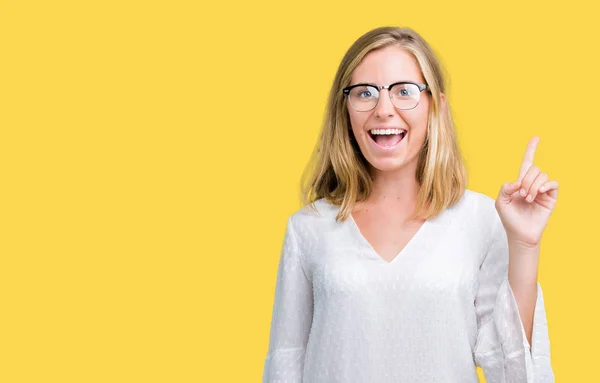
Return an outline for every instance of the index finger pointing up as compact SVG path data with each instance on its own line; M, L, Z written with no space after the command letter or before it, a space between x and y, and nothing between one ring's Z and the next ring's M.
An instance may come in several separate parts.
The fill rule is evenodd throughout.
M523 159L519 174L518 181L520 182L523 178L527 172L529 168L533 165L536 148L539 141L539 137L534 136L529 142Z

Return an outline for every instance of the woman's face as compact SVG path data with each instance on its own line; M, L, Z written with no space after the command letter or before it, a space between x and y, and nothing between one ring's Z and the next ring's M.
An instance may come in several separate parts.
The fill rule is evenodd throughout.
M364 112L357 111L352 108L347 100L346 105L350 118L351 127L361 152L373 168L381 171L408 170L416 171L418 156L427 134L428 117L430 94L426 91L421 91L419 103L415 108L408 110L397 109L392 103L387 89L381 89L379 100L374 109ZM354 71L352 76L350 85L361 83L368 83L387 86L395 82L406 81L425 83L417 63L413 56L397 46L389 46L368 53ZM371 129L401 129L407 133L390 136L371 135Z

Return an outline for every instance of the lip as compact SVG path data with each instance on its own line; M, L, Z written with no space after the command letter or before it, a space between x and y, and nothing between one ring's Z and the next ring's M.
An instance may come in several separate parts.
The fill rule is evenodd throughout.
M376 143L370 133L367 130L367 135L369 139L369 140L377 150L380 150L385 152L389 152L393 151L400 146L405 139L408 134L407 130L404 135L401 139L396 145L389 147L385 147L380 145ZM373 129L402 129L400 128L394 128L377 127Z
M375 129L400 129L406 131L406 129L395 126L376 126L369 129L367 130L369 131Z

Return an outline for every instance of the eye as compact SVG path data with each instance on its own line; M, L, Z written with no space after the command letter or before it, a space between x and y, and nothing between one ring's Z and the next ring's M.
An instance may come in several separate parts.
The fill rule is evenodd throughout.
M360 85L362 86L357 86L352 89L350 93L350 98L357 100L365 101L374 99L378 97L378 93L376 89L370 86L366 86Z
M405 99L414 98L417 93L418 93L418 88L412 84L402 84L398 86L397 90L394 86L394 96L398 98Z

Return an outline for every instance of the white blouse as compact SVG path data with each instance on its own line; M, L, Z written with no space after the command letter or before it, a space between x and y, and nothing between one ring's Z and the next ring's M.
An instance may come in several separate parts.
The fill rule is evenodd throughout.
M491 197L467 189L459 202L432 219L427 220L399 254L389 262L380 257L361 233L352 216L343 222L334 220L340 208L323 199L314 202L318 213L304 206L288 218L277 274L268 351L264 363L263 382L281 383L376 382L424 383L428 382L477 383L476 366L480 366L488 383L513 382L541 383L554 382L544 300L539 282L534 318L531 352L518 311L518 307L508 280L508 251L506 234Z

